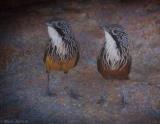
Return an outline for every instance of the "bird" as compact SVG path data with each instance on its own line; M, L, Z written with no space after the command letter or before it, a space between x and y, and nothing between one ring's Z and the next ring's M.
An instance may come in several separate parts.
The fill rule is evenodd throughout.
M52 94L49 89L49 85L50 79L49 80L50 74L51 72L56 71L61 71L65 73L66 74L68 73L70 69L74 68L77 64L79 59L79 44L76 40L72 30L71 26L66 20L62 19L52 19L46 22L49 38L49 42L44 53L44 57L43 60L46 70L48 77L47 92L50 96Z
M129 79L129 75L131 68L131 66L132 58L129 51L129 42L128 35L125 30L121 25L117 24L106 24L102 26L104 31L105 42L104 43L97 58L97 68L99 73L106 79Z

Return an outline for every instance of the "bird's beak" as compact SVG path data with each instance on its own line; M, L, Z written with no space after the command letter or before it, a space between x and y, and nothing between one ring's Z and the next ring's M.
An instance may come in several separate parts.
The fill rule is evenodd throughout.
M47 27L48 26L50 26L52 25L48 22L46 22Z
M104 30L104 25L103 24L99 24L101 25L99 26L101 30Z
M103 22L100 24L100 28L103 30L109 31L109 25L111 25L107 22Z
M105 24L103 23L101 24L100 25L100 29L103 30L107 30L108 32L108 26L105 22Z

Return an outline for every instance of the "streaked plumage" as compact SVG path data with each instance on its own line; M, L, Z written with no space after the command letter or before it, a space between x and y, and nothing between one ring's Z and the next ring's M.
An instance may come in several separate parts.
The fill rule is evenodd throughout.
M129 51L129 42L127 33L125 32L123 27L119 25L114 24L112 25L108 25L104 26L105 40L106 40L102 48L97 60L97 66L98 70L104 78L111 78L124 79L128 79L129 71L130 73L131 63L131 57Z
M47 72L49 73L53 71L62 71L65 73L66 73L71 69L76 66L79 59L79 47L78 42L76 42L75 38L71 30L71 28L69 24L66 21L62 20L52 20L48 22L47 22L49 37L50 37L50 41L45 52L44 58L44 62L46 69Z

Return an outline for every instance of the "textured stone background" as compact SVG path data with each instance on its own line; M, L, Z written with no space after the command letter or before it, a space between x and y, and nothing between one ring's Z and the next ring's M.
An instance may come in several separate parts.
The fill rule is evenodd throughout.
M160 3L156 0L148 0L140 2L101 1L97 1L95 0L91 2L88 1L84 2L66 2L56 3L52 2L34 5L26 7L21 7L4 11L0 13L0 123L21 121L21 123L38 124L36 123L49 124L160 124ZM45 21L53 17L59 17L67 19L71 24L77 40L80 44L81 48L81 56L78 65L66 75L61 72L53 72L50 84L51 90L57 94L55 97L50 97L46 95L46 90L47 78L42 60L45 46L48 41L47 29L45 25ZM96 58L101 47L104 42L104 33L99 27L99 25L106 22L118 23L125 27L131 40L131 53L133 58L132 69L130 75L130 80L126 81L120 80L104 80L101 75L97 72L96 65Z

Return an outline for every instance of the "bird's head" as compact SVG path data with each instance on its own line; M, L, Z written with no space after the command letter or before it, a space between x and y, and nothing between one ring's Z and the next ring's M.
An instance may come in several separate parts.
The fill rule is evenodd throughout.
M121 25L115 24L109 24L111 25L108 24L103 26L103 31L104 29L106 39L113 38L113 39L117 44L118 45L120 43L124 43L124 44L128 42L128 35L125 31L125 30Z
M58 33L61 37L65 36L65 35L70 33L70 27L71 29L70 25L70 23L69 25L66 21L59 19L51 19L53 20L49 20L46 24L48 28L49 29L57 31Z
M112 50L115 49L117 49L118 48L120 52L123 50L120 50L124 48L122 47L128 48L128 34L127 34L122 26L117 24L113 24L109 25L104 25L103 28L105 35L105 40L108 48L109 46L111 47L112 45Z
M124 28L120 25L116 24L113 24L109 25L104 25L103 27L104 31L108 32L110 35L115 36L120 35L124 33Z

